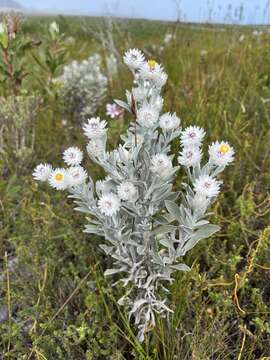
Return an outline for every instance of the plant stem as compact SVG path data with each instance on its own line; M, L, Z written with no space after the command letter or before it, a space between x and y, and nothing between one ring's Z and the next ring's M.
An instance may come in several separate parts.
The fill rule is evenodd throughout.
M8 265L8 256L6 251L5 253L5 260L6 272L7 290L7 294L8 312L8 346L7 350L8 356L9 358L9 354L11 342L11 302L10 285L10 281Z

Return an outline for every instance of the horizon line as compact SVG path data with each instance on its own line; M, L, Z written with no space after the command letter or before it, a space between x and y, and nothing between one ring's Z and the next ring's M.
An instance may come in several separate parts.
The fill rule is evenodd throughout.
M32 16L71 16L80 17L78 16L86 17L115 18L129 20L140 20L153 21L170 22L174 23L179 22L185 24L225 25L226 26L269 26L270 22L266 23L260 22L242 22L232 21L228 22L224 21L212 21L210 20L202 21L179 19L172 19L150 18L146 18L138 16L121 15L105 13L89 13L84 11L76 10L44 9L44 10L25 7L20 8L15 8L0 6L0 12L12 12L21 13Z

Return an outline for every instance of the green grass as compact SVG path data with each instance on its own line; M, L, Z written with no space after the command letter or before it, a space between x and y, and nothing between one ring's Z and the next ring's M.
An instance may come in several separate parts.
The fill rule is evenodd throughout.
M56 99L46 98L36 126L35 153L30 166L21 173L13 174L2 163L0 185L0 259L1 273L0 312L7 312L6 320L0 323L0 358L8 359L69 360L94 359L119 360L123 359L196 360L249 360L270 358L270 157L270 103L262 100L270 97L270 36L266 34L259 38L252 36L252 28L188 25L137 20L119 20L118 25L127 42L115 33L115 41L121 54L127 46L138 47L163 64L169 78L164 94L165 102L164 111L176 111L181 118L183 126L194 124L205 127L208 142L226 138L237 151L236 162L225 171L223 193L213 207L213 222L221 225L221 231L192 250L184 260L192 269L191 273L177 274L167 302L175 311L168 319L158 319L157 325L143 345L137 342L133 326L128 323L126 314L115 302L122 292L121 287L112 287L113 279L104 279L103 272L110 262L98 249L99 239L82 233L84 218L73 211L73 204L65 195L41 185L37 186L31 179L32 168L41 161L48 161L57 165L63 150L72 144L84 147L85 143L79 126L69 121L67 126L63 125L61 107ZM85 58L94 51L103 53L103 49L88 31L101 24L101 18L57 18L62 32L76 40L69 47L68 60ZM118 78L114 78L109 90L107 100L124 97L124 90L131 87L131 76L124 67ZM29 18L23 26L26 32L38 40L51 18ZM121 125L115 120L109 120L111 148L117 141ZM160 52L165 32L175 32L176 38ZM99 169L89 161L88 170L95 180L102 176ZM242 33L247 37L242 43L237 40ZM104 115L104 105L98 113ZM179 174L178 186L183 174ZM129 122L126 116L124 127Z

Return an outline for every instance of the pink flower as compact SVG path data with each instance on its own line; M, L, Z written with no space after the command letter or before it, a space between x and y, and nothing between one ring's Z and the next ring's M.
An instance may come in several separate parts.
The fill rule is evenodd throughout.
M106 104L106 114L112 118L112 119L117 118L123 113L123 111L120 107L113 103L114 104L108 104L110 103Z

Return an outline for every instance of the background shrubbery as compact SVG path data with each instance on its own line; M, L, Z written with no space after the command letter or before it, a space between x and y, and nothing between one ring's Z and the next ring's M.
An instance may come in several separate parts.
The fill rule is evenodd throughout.
M13 95L38 98L38 109L34 120L35 142L27 159L17 157L13 150L12 131L0 139L6 140L1 149L0 210L0 264L1 268L0 309L0 358L15 359L159 359L169 360L260 359L270 357L270 160L270 35L265 31L261 36L254 35L251 28L186 25L144 21L117 21L113 27L99 18L57 18L61 37L53 38L49 31L50 18L31 18L24 21L21 35L28 44L22 55L24 60L20 65L25 76L14 88L14 79L5 78L0 84L1 104L8 101ZM212 222L221 224L221 231L192 250L184 261L193 269L190 273L178 273L168 302L175 310L168 320L160 319L159 324L144 345L138 343L124 313L115 304L122 291L103 278L103 269L109 267L108 261L101 252L96 250L99 239L82 233L84 218L72 211L72 202L67 201L64 194L39 187L32 181L31 174L34 166L45 159L56 164L67 144L84 147L84 139L70 115L63 116L63 103L51 79L61 74L64 65L74 60L82 61L94 53L100 53L103 60L103 68L106 74L106 58L111 54L100 40L109 26L112 35L111 46L116 48L115 57L124 53L128 46L142 48L149 58L154 58L164 65L169 80L165 90L165 111L176 111L184 125L195 124L205 128L209 142L226 138L237 151L235 164L227 169L224 175L225 189L214 207ZM105 104L115 98L124 98L124 88L130 87L131 75L119 65L118 72L109 78L108 89L105 101L97 110L100 117L105 116ZM118 141L118 136L130 119L126 113L124 123L120 120L109 120L109 141L112 148ZM88 171L95 180L103 177L98 167L88 161ZM1 105L0 126L12 127L12 123L4 115L5 107ZM171 41L164 43L164 36L172 33ZM175 153L180 148L176 140Z

